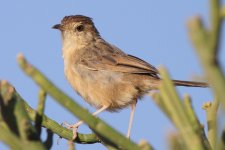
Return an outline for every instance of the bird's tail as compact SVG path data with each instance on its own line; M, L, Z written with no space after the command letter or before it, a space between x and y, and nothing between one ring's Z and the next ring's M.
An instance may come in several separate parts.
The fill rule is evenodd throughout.
M208 83L204 82L200 82L190 81L174 80L172 80L175 86L182 86L197 87L209 87Z

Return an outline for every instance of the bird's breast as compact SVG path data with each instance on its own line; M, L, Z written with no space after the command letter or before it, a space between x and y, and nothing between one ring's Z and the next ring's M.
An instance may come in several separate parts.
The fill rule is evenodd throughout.
M112 111L125 107L130 104L134 100L136 100L138 92L136 88L133 86L131 82L123 80L125 74L121 73L108 71L104 70L100 71L89 70L78 65L72 66L68 65L65 69L65 73L66 77L73 88L78 94L82 96L85 101L97 108L107 105L109 106L109 110Z

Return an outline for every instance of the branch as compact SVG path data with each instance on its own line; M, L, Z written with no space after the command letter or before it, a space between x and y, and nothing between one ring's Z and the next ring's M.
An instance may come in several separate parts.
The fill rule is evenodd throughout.
M184 148L191 149L197 149L199 150L210 149L210 146L208 141L205 135L203 134L204 132L203 128L201 127L193 110L191 104L190 98L186 96L185 99L184 104L182 101L179 97L175 89L173 84L168 75L165 69L161 68L159 70L161 76L163 80L159 86L160 93L156 93L152 94L155 101L160 103L157 103L161 110L163 110L165 113L170 119L171 120L178 130L180 134L180 136L184 144ZM193 145L193 141L195 142Z
M214 58L216 62L217 55L219 50L220 41L221 21L222 19L220 13L221 13L220 4L220 0L210 0L211 11L210 15L211 19L210 17L211 21L210 19L211 24L210 35L210 53L213 54L213 60Z
M39 97L38 101L38 105L35 119L35 127L37 131L39 138L41 134L41 127L42 117L44 113L45 104L46 96L46 92L44 90L40 89L38 97Z
M15 150L23 150L23 145L21 144L21 140L13 133L6 127L6 123L5 125L1 120L0 127L0 140L2 141L10 147L10 149Z
M44 113L45 105L46 98L47 94L43 89L40 89L38 97L39 98L38 101L37 113L41 115Z
M153 150L153 147L145 140L141 140L139 144L142 149L143 150Z
M221 18L224 19L225 19L225 7L224 5L221 9L220 14Z
M134 150L139 149L141 148L136 144L128 139L124 136L111 127L109 126L104 122L100 120L100 119L93 116L86 110L80 106L73 100L62 92L62 91L55 86L41 73L34 67L26 61L24 57L20 54L18 57L18 62L23 71L29 76L43 89L51 96L60 104L80 119L84 121L102 140L104 142L111 145L124 149L130 149Z
M169 146L170 148L168 149L173 150L186 150L186 148L184 146L183 142L180 140L181 138L180 134L179 134L175 132L171 132L170 134L169 132L168 138L167 138L169 142Z
M208 137L210 144L212 148L213 149L217 149L217 114L219 105L219 101L216 99L212 102L208 102L203 105L203 108L206 112L207 119L208 133Z
M42 118L43 118L42 122L42 126L45 127L55 133L61 137L66 138L64 139L72 140L73 135L72 131L62 126L53 120L49 118L45 115L43 114ZM78 132L78 136L74 141L74 142L84 144L89 144L101 142L100 141L95 134L79 134ZM24 106L28 114L32 121L35 121L36 111L34 110L23 100Z
M46 115L43 114L42 116L42 120L41 125L46 128L59 135L59 136L69 140L72 140L72 131L62 126L46 116ZM73 141L77 143L88 144L96 143L100 142L99 138L94 134L79 134L78 132L78 138L77 138ZM28 114L30 119L34 122L36 121L36 111L33 109L20 97L23 104L24 109L27 113ZM8 108L7 109L9 113L2 116L7 116L6 119L10 119L11 120L6 120L7 126L11 126L12 123L13 127L17 127L14 125L17 123L13 122L17 119L12 119L15 117L11 116L10 115L10 114L14 114L12 110ZM13 94L19 96L19 94L14 91L13 90ZM2 83L6 84L5 83L9 84L5 81L0 81L1 85ZM2 88L0 88L0 92L4 91L4 89ZM1 109L1 111L4 111L4 109ZM13 89L13 87L10 88ZM1 100L1 95L0 98ZM0 121L1 123L1 119ZM1 105L2 107L2 104ZM15 131L14 132L15 134Z
M195 115L194 109L192 105L191 97L189 95L185 95L184 98L183 102L184 108L188 116L188 119L190 123L193 128L193 129L198 135L201 140L202 144L203 142L205 146L206 145L207 148L211 147L211 145L209 145L209 142L205 133L204 128L199 121L196 114Z
M203 25L202 21L199 17L195 17L195 18L190 19L188 23L189 34L193 44L199 57L202 64L205 70L207 78L217 98L222 102L225 111L225 91L224 93L225 85L225 80L223 72L220 65L215 57L217 52L217 50L216 50L211 49L216 47L215 46L211 46L215 44L216 43L211 44L210 39L215 38L213 39L218 39L219 35L217 34L217 30L219 29L214 29L211 31L216 33L212 34L212 33L209 34ZM214 27L218 26L215 23ZM218 41L213 41L216 42L218 45ZM210 36L213 35L212 37Z
M3 125L1 134L4 133L7 138L7 140L4 136L3 139L5 139L5 143L9 144L10 147L14 148L9 143L13 141L7 141L10 140L16 140L18 141L14 141L17 146L19 141L21 142L20 146L18 148L34 150L37 149L43 150L46 149L45 147L38 137L34 127L31 123L30 119L25 110L24 107L21 97L17 94L15 90L8 82L4 81L0 81L0 104L1 115L2 119L1 120L4 125L4 122L6 126L5 129ZM13 130L10 131L10 127L14 126ZM13 136L12 134L16 135L17 137ZM12 115L8 116L11 112ZM9 127L9 130L7 130L7 127ZM10 119L5 119L8 118Z

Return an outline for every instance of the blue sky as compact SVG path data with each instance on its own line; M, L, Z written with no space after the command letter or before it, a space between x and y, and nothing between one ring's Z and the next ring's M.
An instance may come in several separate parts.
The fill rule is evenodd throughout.
M91 112L96 110L82 100L71 88L65 78L63 72L63 64L61 50L61 40L59 32L51 29L52 25L59 23L64 16L69 15L82 14L93 18L96 26L104 39L120 48L127 53L134 55L143 59L157 67L161 65L166 66L170 73L173 79L191 80L193 76L200 76L204 74L195 52L189 40L186 26L189 18L197 14L202 16L207 26L209 26L208 19L208 1L196 1L192 0L186 1L164 1L160 0L156 1L151 0L135 1L124 0L106 1L102 0L96 1L90 1L86 0L78 1L63 1L59 2L51 0L30 1L26 0L20 1L16 1L8 0L0 3L0 16L1 20L0 31L0 53L0 79L5 79L11 82L24 99L35 109L37 102L38 87L20 70L16 62L16 54L23 53L28 60L45 74L48 78L69 95L73 97L76 101ZM131 139L138 143L141 139L145 139L151 143L156 149L167 149L168 143L166 142L167 136L171 131L174 131L174 127L149 97L145 97L144 100L139 102L137 108L135 115ZM182 97L186 92L191 95L193 99L193 104L202 124L206 125L205 112L201 109L201 105L206 101L212 100L212 94L210 90L206 88L188 88L182 87L177 89ZM105 112L100 115L101 118L125 135L127 131L130 109L126 109L116 113L111 113ZM78 120L48 96L45 114L59 123L66 121L70 123L74 123ZM101 144L85 145L76 144L77 149L94 150L104 150L105 148ZM59 136L55 135L53 149L67 149L67 143L64 139L60 141L59 145L55 144L58 137ZM91 132L86 125L82 125L78 131L82 133L89 133ZM220 55L224 67L225 62L225 57L224 46L222 46L223 50ZM0 149L3 150L9 149L2 143L0 143Z

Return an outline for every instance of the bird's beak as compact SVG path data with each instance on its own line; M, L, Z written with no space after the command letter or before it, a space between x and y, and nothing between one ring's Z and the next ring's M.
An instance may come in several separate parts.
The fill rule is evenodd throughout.
M62 26L61 24L57 24L52 27L53 29L57 29L61 30Z

